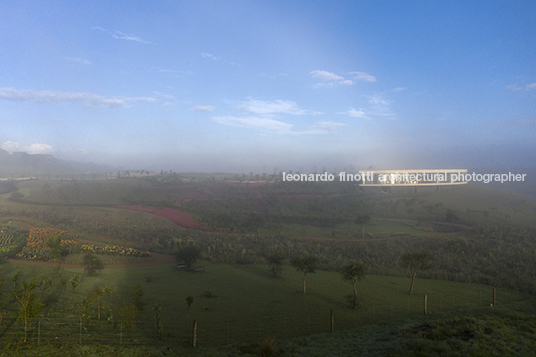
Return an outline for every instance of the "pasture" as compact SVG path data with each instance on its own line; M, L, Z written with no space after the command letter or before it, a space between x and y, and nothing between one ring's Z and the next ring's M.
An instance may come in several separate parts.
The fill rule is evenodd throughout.
M230 344L258 342L267 336L283 339L330 331L330 309L334 310L336 331L346 330L360 326L423 316L423 295L428 295L428 314L435 315L456 311L470 311L476 308L489 307L492 297L492 290L489 286L420 279L416 282L414 296L407 295L410 279L405 277L369 276L357 285L361 307L354 310L347 306L345 296L352 291L351 285L342 281L339 273L320 271L307 277L308 294L304 296L302 287L303 275L286 265L281 278L271 278L266 265L235 265L201 262L206 272L190 273L174 270L172 265L123 269L105 269L96 277L84 275L81 269L62 268L57 276L48 268L5 264L1 266L0 276L9 278L19 271L23 272L21 279L44 275L53 280L52 290L45 292L45 305L36 319L30 337L32 344L55 344L67 344L100 342L109 344L142 345L164 344L186 347L191 336L192 320L198 321L198 346L218 346ZM130 304L134 284L141 284L145 306L130 337L126 325L119 312L123 306ZM0 331L3 343L18 341L22 334L22 325L16 321L17 305L4 300L4 322ZM95 288L104 288L106 285L115 289L108 297L101 297L102 317L97 320L97 305L94 301L89 309L88 327L80 332L83 300L88 300ZM527 295L511 290L497 289L497 301L498 305L511 306L529 299ZM76 274L82 275L80 285L74 292L70 285L66 292L65 311L62 307L61 277L68 278ZM156 302L162 307L163 341L157 341L152 307ZM187 295L195 298L189 310L186 301ZM10 286L9 281L3 291Z

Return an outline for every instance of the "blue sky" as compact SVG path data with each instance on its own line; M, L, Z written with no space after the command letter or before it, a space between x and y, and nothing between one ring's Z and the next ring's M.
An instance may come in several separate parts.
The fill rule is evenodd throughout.
M529 1L87 1L1 1L0 8L0 145L4 150L51 154L65 159L103 163L130 169L243 172L327 169L340 171L351 168L457 168L491 166L533 166L536 149L536 2Z

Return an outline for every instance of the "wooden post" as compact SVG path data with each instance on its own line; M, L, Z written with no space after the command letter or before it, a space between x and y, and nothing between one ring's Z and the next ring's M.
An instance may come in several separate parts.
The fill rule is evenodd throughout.
M195 319L193 322L193 331L192 346L195 347L196 347L197 330L197 322Z
M493 291L492 306L495 306L496 302L496 289L494 286Z
M424 295L424 313L426 316L427 312L427 295Z
M331 328L331 332L335 331L334 330L334 311L335 310L331 309L331 322L330 326Z

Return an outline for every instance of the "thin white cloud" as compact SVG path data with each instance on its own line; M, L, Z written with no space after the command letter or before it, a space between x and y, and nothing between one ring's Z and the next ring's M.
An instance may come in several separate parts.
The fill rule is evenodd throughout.
M332 131L334 131L342 126L345 126L346 124L334 122L325 121L321 121L323 122L320 122L315 125L310 126L304 133L307 134L326 134Z
M397 87L391 90L394 92L398 92L406 90L406 87Z
M70 61L85 65L90 65L93 63L85 59L81 58L75 58L67 57L66 59Z
M101 106L113 108L118 107L128 107L128 102L153 102L157 99L150 97L105 97L97 94L84 92L64 92L41 90L42 91L26 90L18 90L11 88L0 88L0 99L19 101L32 101L40 103L76 102L82 102L86 105L92 107L97 106Z
M508 85L506 88L513 91L518 91L523 89L524 88L520 87L516 84L511 84L513 85Z
M11 153L14 152L26 152L30 154L46 154L50 153L54 151L53 147L47 144L41 143L36 143L26 146L27 145L22 145L18 142L6 141L1 146L2 149L7 151Z
M110 35L114 38L118 39L123 40L138 42L146 44L155 44L155 43L148 41L145 40L135 35L132 35L124 33L120 31L117 31L113 32L113 33L105 28L98 26L93 26L92 29L101 31Z
M525 91L536 90L536 82L534 83L528 84L523 87L516 84L514 84L506 86L507 89L514 91L518 91L525 90Z
M151 103L156 101L156 98L152 97L133 97L131 98L127 98L127 102L128 101L146 102Z
M132 35L126 34L120 31L115 31L112 35L113 38L130 41L141 42L139 43L149 44L153 44L152 42L144 40L141 38L135 35Z
M298 107L297 103L290 101L279 100L271 101L266 101L251 99L247 101L243 102L237 107L238 109L258 114L289 114L296 115L315 114L303 109Z
M345 112L336 113L338 114L342 114L347 115L351 117L358 118L363 118L368 119L366 116L365 112L361 110L357 110L353 108L349 108L349 110Z
M355 75L355 79L357 80L369 82L376 82L376 78L375 77L364 72L351 72L349 73Z
M212 54L208 53L201 53L201 56L206 59L214 60L214 61L218 60L218 58Z
M341 81L345 78L330 72L322 70L314 70L316 71L311 71L310 73L314 78L318 78L325 81Z
M385 99L380 95L374 95L368 97L368 101L371 107L371 112L370 114L374 115L387 117L393 119L394 119L395 115L391 110L390 107L391 102Z
M351 85L355 84L354 80L370 82L375 82L377 78L364 72L351 72L349 73L355 77L352 79L348 79L329 71L321 70L316 70L309 73L313 78L317 78L323 81L313 85L313 88L332 87L342 85Z
M237 127L259 129L277 132L278 133L288 133L294 125L275 120L258 117L245 117L225 116L222 117L214 117L213 120L221 124Z
M317 124L309 126L305 131L293 131L292 129L294 125L280 121L261 117L246 117L224 116L222 117L214 117L213 120L218 123L230 126L261 130L270 132L274 132L278 134L299 135L309 134L313 135L322 134L326 134L346 125L347 124L326 121L318 122Z
M212 112L214 109L215 111L215 106L207 105L198 105L190 109L194 110L192 111L201 112Z

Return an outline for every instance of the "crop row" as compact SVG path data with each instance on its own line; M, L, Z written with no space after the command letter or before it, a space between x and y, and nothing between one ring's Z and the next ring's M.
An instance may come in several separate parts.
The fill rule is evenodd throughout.
M0 237L0 258L9 257L14 255L18 253L25 244L25 239L23 235L17 234L18 235L10 234L2 234Z

